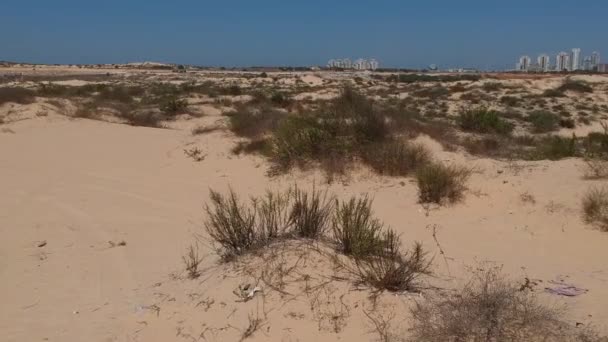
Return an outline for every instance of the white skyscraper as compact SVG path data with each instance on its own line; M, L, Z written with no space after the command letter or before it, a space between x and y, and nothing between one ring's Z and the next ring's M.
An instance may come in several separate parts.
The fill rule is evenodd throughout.
M519 63L517 63L517 69L520 71L528 71L529 68L531 64L531 59L529 56L523 55L525 56L521 56L519 60Z
M591 56L591 65L592 69L597 68L597 67L600 63L600 56L599 52L593 52Z
M569 70L575 71L580 69L581 59L580 60L581 53L581 49L579 48L576 48L572 49L572 56L571 63L572 61L571 69Z
M549 56L545 54L540 54L542 55L538 56L537 61L539 68L544 72L548 72L550 69L550 58Z
M563 70L570 71L571 69L570 56L571 55L566 52L560 52L556 57L556 71L565 71Z

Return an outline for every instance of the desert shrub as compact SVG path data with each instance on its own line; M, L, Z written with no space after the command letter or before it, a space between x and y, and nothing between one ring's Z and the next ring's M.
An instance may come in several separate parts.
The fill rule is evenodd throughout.
M573 129L576 125L574 120L570 118L563 118L559 120L559 126L563 128Z
M368 146L362 157L364 162L374 169L377 173L393 176L404 176L409 174L421 166L431 161L431 153L427 148L420 144L415 144L406 142L399 140L392 140L386 142L375 144Z
M162 114L152 111L137 111L128 110L124 111L119 111L116 115L120 118L126 120L129 125L136 126L155 128L163 128L162 122L165 118Z
M259 198L253 199L254 208L257 214L256 233L263 243L267 243L284 236L291 223L290 210L290 201L291 195L290 191L284 193L267 191L265 195Z
M293 190L293 204L291 209L290 220L293 224L294 230L297 236L312 239L318 239L325 233L329 225L333 206L332 199L328 197L327 192L317 190L313 187L312 191L308 192L295 187Z
M178 98L174 96L170 96L163 99L160 103L160 110L164 113L169 115L173 115L185 110L187 108L188 104L187 100Z
M330 124L330 129L334 131L336 136L344 136L351 135L360 142L375 142L384 140L389 132L385 116L380 112L374 108L373 102L368 99L363 95L349 87L345 87L341 94L322 115L322 119L326 122Z
M406 291L414 292L418 290L420 277L431 274L431 260L427 259L427 254L420 243L415 243L411 250L404 252L401 251L401 242L398 236L391 230L387 230L382 236L382 246L379 253L368 257L355 259L356 267L356 275L360 284L370 286L379 291L401 292Z
M592 93L593 89L590 85L585 82L568 79L568 80L564 81L563 84L558 87L557 90L561 92L570 91L581 93Z
M431 297L423 302L418 302L411 312L413 317L410 340L423 342L446 341L477 341L481 342L508 341L516 342L533 341L597 341L592 333L588 333L583 329L572 329L563 319L561 311L544 305L535 297L533 292L528 289L504 279L496 269L478 271L473 279L461 289L456 292L439 297Z
M420 203L436 203L440 204L447 200L452 203L461 199L466 188L466 182L470 176L471 170L461 166L453 165L445 165L437 163L429 163L419 168L416 173L416 177L418 185L418 194Z
M276 92L271 95L270 100L273 104L282 107L287 107L291 102L291 101L287 95L281 92Z
M461 128L466 131L482 133L488 133L509 134L513 129L513 124L501 118L498 112L481 108L461 112L458 119Z
M222 256L228 258L234 256L241 255L254 247L258 241L256 229L256 215L255 210L241 203L235 192L231 189L228 196L224 196L217 192L210 190L210 195L211 205L207 204L205 209L208 219L205 223L205 228L210 237L220 246Z
M590 158L586 158L585 161L586 163L585 178L590 179L603 179L608 178L608 158L604 159L597 159L592 157Z
M0 105L10 102L14 103L23 104L29 104L34 102L35 98L35 92L29 89L20 87L0 87Z
M252 138L258 138L275 130L278 124L286 115L283 113L273 109L267 108L247 108L240 108L234 112L230 112L226 114L229 118L230 129L237 135Z
M583 197L582 205L584 218L587 223L596 225L604 231L608 231L608 187L605 186L600 188L591 188Z
M565 95L562 91L555 89L546 89L542 94L543 97L548 97L553 98L560 97L564 97Z
M505 105L508 106L512 107L517 106L520 101L520 99L516 97L505 95L507 96L503 96L500 98L500 102Z
M279 124L273 136L273 161L282 168L287 169L296 163L301 164L310 159L318 159L324 150L323 147L332 140L330 133L324 130L317 120L313 117L301 116L289 116Z
M560 120L558 116L550 112L542 111L536 111L531 113L530 113L528 117L528 121L532 124L533 132L538 133L544 133L556 130L558 127L559 120Z
M490 82L483 84L482 89L485 91L489 92L493 92L501 90L503 87L503 85L499 82Z
M540 160L544 159L555 160L571 157L579 156L579 148L578 148L576 136L569 138L558 136L552 136L546 137L538 141L532 153L532 159Z
M465 86L463 84L459 83L457 83L449 89L451 93L465 92L467 90Z
M449 96L450 92L447 88L440 86L435 86L431 87L426 87L416 91L413 94L413 96L427 98L434 100L444 97Z
M139 87L129 87L115 86L109 87L106 86L95 89L98 93L95 100L102 101L114 101L124 103L129 103L133 102L133 96L139 96L143 94L143 89Z
M603 128L603 132L593 132L589 133L584 141L584 143L587 154L597 157L608 159L608 123L604 123L601 124Z
M223 93L228 95L237 96L242 95L242 90L239 85L232 85L228 87L224 89L223 88Z
M382 245L382 234L383 225L379 220L373 217L373 213L371 208L372 200L366 196L361 198L351 198L349 201L340 203L337 199L335 205L335 212L332 223L333 233L334 240L344 254L359 258L377 254L381 251Z

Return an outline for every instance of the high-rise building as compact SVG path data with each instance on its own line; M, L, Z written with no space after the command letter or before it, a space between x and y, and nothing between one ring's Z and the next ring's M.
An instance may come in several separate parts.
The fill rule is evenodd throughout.
M575 71L580 69L581 60L580 55L581 57L581 49L579 48L575 48L573 49L572 50L572 55L571 62L572 64L570 70Z
M600 56L599 52L593 52L591 56L591 65L592 69L593 69L597 68L600 63Z
M570 71L571 69L570 56L571 55L566 52L560 52L556 57L556 71Z
M531 64L531 59L529 56L525 55L523 56L521 56L519 60L519 63L516 64L516 69L519 71L528 71L529 68Z
M592 63L592 58L588 56L586 57L584 57L583 62L582 69L586 71L590 71L593 70Z
M550 58L549 56L545 54L541 54L537 59L537 63L540 70L544 72L548 72L550 69Z

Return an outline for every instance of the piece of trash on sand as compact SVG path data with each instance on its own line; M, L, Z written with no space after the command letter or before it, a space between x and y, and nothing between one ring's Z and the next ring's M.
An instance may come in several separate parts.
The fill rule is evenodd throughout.
M236 289L232 292L241 299L236 301L239 302L246 302L250 300L254 297L257 292L261 292L262 290L260 287L251 285L252 284L248 284L242 285L243 284L239 285L238 290Z
M38 246L39 248L43 247L47 245L47 241L45 240L37 244L37 248Z
M555 286L545 287L545 291L552 294L570 297L578 296L586 293L589 291L588 289L580 288L572 284L569 284L560 279L556 281L548 281Z

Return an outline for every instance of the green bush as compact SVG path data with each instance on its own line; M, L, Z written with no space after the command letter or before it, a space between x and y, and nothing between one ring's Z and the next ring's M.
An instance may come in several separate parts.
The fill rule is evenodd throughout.
M529 114L528 120L532 125L534 133L544 133L553 131L557 129L559 124L560 120L559 116L554 114L550 112L540 111L536 111Z
M461 112L458 119L461 128L466 131L481 133L487 133L510 134L514 127L511 123L501 118L498 112L481 108L470 110Z
M419 168L416 174L419 192L418 193L420 203L433 203L442 204L447 200L452 203L461 199L466 188L466 183L472 171L461 166L451 165L446 166L438 163L430 163Z
M335 213L332 224L334 240L339 247L342 253L358 258L376 255L382 250L382 234L383 225L378 219L374 218L371 207L372 203L371 199L366 196L362 198L352 198L347 202L340 202L336 199L335 209Z

